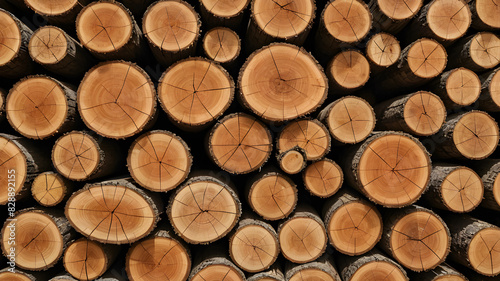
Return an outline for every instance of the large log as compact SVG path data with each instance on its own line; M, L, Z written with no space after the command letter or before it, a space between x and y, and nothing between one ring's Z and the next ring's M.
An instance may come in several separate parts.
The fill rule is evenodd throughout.
M497 211L500 211L500 177L498 177L500 170L500 159L487 159L473 163L473 167L481 179L484 186L484 198L482 202L481 201L481 206L490 209Z
M344 176L343 172L341 168L337 163L332 160L327 158L323 158L308 165L302 174L304 186L312 195L317 196L322 198L326 198L331 196L337 192L341 187L344 181Z
M399 33L419 11L423 2L422 0L411 0L407 1L401 0L370 0L369 3L370 11L373 17L373 24L376 29L381 30L395 34Z
M440 97L447 109L456 109L471 105L480 97L481 89L481 81L476 73L464 67L459 67L443 73L438 77L435 78L428 86L432 92Z
M496 30L500 29L500 20L497 16L500 12L500 2L497 0L477 0L468 2L469 4L472 15L472 27L478 30Z
M228 27L234 29L241 29L247 7L251 0L199 0L200 13L204 23L211 28L215 27L222 26Z
M340 275L344 281L355 281L376 280L399 281L409 281L405 270L398 263L387 257L378 250L374 250L359 256L346 256L336 255L336 261Z
M479 108L486 111L496 112L500 111L500 68L497 68L489 72L485 73L481 76L482 83L481 88L481 94L479 97Z

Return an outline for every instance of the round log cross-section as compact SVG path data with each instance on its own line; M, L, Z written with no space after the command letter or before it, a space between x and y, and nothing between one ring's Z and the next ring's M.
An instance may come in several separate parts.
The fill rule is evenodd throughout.
M294 121L285 126L283 130L280 133L277 142L277 148L280 153L289 150L296 146L304 149L308 161L309 160L318 160L325 156L330 150L330 135L326 127L318 121L314 119L303 119Z
M339 165L332 160L325 158L308 165L302 175L303 181L306 189L313 195L323 198L329 197L334 194L339 190L342 185L344 180L344 176L342 170Z
M44 172L37 175L33 181L31 189L33 198L40 204L43 206L49 207L54 206L62 202L65 198L71 192L71 188L70 183L62 178L59 174L52 172Z

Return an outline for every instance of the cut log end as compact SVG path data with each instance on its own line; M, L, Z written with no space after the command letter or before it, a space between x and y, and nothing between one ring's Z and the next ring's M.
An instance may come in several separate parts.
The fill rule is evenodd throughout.
M99 153L99 147L95 139L85 133L76 131L67 134L59 138L55 143L52 153L52 161L57 171L66 178L73 180L84 180L88 178L97 171L100 163L101 156Z
M467 3L462 0L436 0L431 3L427 13L427 17L426 19L429 27L434 34L439 38L443 40L450 41L460 38L465 34L471 23L471 12Z
M452 211L462 213L471 211L479 205L483 197L483 184L480 177L472 170L466 167L459 167L453 171L446 177L441 186L441 194L443 202L448 209Z
M459 68L454 70L448 77L446 81L446 93L448 98L454 103L460 106L467 106L472 104L479 98L481 91L481 82L477 74L470 70L465 68Z
M360 41L367 35L372 25L372 16L367 5L363 2L356 0L336 0L330 2L323 12L323 20L328 33L334 38L342 42L352 43Z
M211 13L218 17L224 18L228 18L233 17L239 14L247 7L249 0L200 0L201 4Z
M21 38L21 31L17 22L13 18L11 14L1 9L0 14L0 30L2 30L0 37L0 42L3 44L0 44L0 66L3 66L12 61L19 53L21 46L22 41Z
M53 172L45 172L39 174L33 181L31 188L33 198L40 204L47 207L54 206L62 202L68 192L68 188L62 177L58 174Z
M252 2L252 16L255 21L261 30L272 37L283 39L292 38L299 35L312 25L315 13L315 5L314 1L308 0L294 0L290 1L282 0L275 1L257 0Z
M222 278L227 281L244 281L245 279L243 273L233 265L224 264L220 264L214 263L216 264L209 264L205 267L194 274L190 279L192 281L218 280Z
M10 124L17 131L24 136L34 139L44 139L56 134L66 120L69 106L65 92L60 83L50 77L42 76L29 76L14 85L10 91L6 103L6 114Z
M286 121L310 113L320 106L327 97L328 89L328 81L321 67L310 54L303 49L296 46L282 43L277 43L263 48L253 53L248 59L240 71L239 82L240 93L243 103L259 116L269 121Z
M305 150L298 147L296 147L282 153L278 155L279 166L285 173L290 174L296 174L302 171L306 166L307 157Z
M359 50L348 50L339 53L332 60L327 68L327 73L334 83L335 86L340 86L341 89L350 90L352 91L361 87L367 82L370 76L370 66L368 61Z
M497 123L491 116L484 112L478 111L473 111L463 115L458 122L453 131L453 143L460 153L463 156L470 159L477 160L486 158L494 152L499 142L499 128Z
M45 26L38 29L32 36L28 45L29 53L32 59L41 64L55 64L62 60L67 54L68 50L67 48L68 44L65 33L60 28L53 26Z
M159 81L158 92L159 100L163 108L174 121L182 125L189 127L199 127L216 119L223 114L233 100L235 87L232 78L222 67L215 63L206 59L200 58L190 58L179 62L170 67L162 76Z
M198 15L190 5L183 1L158 1L148 8L144 15L143 24L143 30L144 34L151 44L159 49L163 52L178 52L186 49L192 46L198 38L200 30L200 23L198 19Z
M442 45L435 41L431 39L424 38L416 41L410 48L408 52L407 59L410 69L412 73L421 78L432 78L438 76L445 69L447 62L447 54L445 49Z
M125 138L136 134L144 129L150 122L155 115L156 107L156 99L155 90L152 82L146 72L133 63L121 61L113 61L111 62L104 62L91 69L84 77L78 89L78 94L77 99L79 112L82 119L89 128L101 135L107 137L117 139Z
M337 281L341 280L335 278L330 274L319 268L306 268L304 269L299 271L288 279L290 281L295 281L312 280L333 281Z
M304 184L307 190L312 194L319 197L323 198L330 197L338 191L342 185L344 178L342 170L338 164L333 161L329 159L322 159L307 166L307 167L303 174L303 178Z
M487 89L491 97L491 101L494 103L494 107L496 107L496 110L500 109L500 71L496 71L492 78L491 79Z
M409 279L401 268L390 262L383 260L377 260L366 263L357 269L355 273L351 277L350 281L382 280L393 281L408 281ZM458 281L456 280L445 280L439 279L439 281ZM437 279L433 281L438 281Z
M305 263L313 261L322 255L326 248L327 244L327 235L324 226L320 220L312 217L302 216L297 216L288 220L281 225L278 231L278 235L280 243L281 252L285 258L295 263Z
M216 164L223 169L231 173L240 174L248 173L259 168L266 162L270 155L272 150L272 140L270 132L265 125L252 116L242 113L238 113L229 115L219 121L210 134L209 141L209 152Z
M25 4L37 13L46 16L53 16L62 15L73 9L75 6L82 5L76 0L70 0L61 2L57 0L24 0Z
M500 264L497 262L500 258L500 237L500 229L496 227L491 227L489 228L485 228L477 232L472 239L468 248L467 257L473 269L479 273L488 276L495 276L500 274Z
M2 148L0 151L0 179L4 181L4 188L0 189L0 204L5 205L9 200L7 184L10 188L14 183L14 193L17 195L23 189L27 176L28 169L26 157L20 147L9 139L2 136L0 136L0 147ZM10 182L8 179L10 175L15 175L14 177L15 181L11 178Z
M500 29L500 18L496 15L500 14L500 0L478 0L472 5L475 5L475 9L477 13L478 18L487 26L492 29Z
M132 35L133 29L133 23L132 18L127 9L121 4L117 2L93 2L82 9L76 20L76 29L78 37L85 47L94 52L103 54L113 52L119 50L128 43Z
M388 67L394 64L399 58L401 53L401 49L400 45L398 41L393 35L386 33L381 32L377 34L370 38L367 44L366 49L367 58L371 61L374 65L382 67ZM413 2L422 2L419 0L417 1L410 1ZM382 1L385 2L392 2L390 1ZM406 7L403 4L402 7Z
M5 271L0 273L0 281L34 281L36 280L20 272L13 272Z
M270 173L263 176L263 177L252 184L248 197L249 204L253 210L265 219L270 220L278 220L287 217L292 212L296 205L298 199L296 186L289 178L277 173Z
M500 62L500 38L496 34L489 32L479 32L474 36L470 45L469 50L470 56L473 62L479 66L484 69L488 69L497 66Z
M444 104L440 98L432 93L424 91L419 91L409 98L404 107L403 117L406 124L413 133L420 136L429 136L434 134L439 131L446 119L446 109Z
M232 30L228 28L222 27L218 27L212 29L207 32L203 40L203 49L208 58L220 63L225 63L233 61L239 56L241 48L241 42L237 33Z
M151 131L137 138L130 147L127 159L127 165L131 175L138 184L152 191L166 192L176 187L187 178L192 164L192 158L187 145L181 138L167 131Z
M93 280L102 275L107 270L107 266L110 261L107 260L107 256L101 245L93 241L83 238L81 238L70 244L65 251L63 262L65 268L68 273L79 280Z
M409 19L416 15L416 14L420 9L422 5L423 1L421 0L377 0L378 6L384 15L391 19L395 21L399 21Z
M307 158L307 160L317 160L323 158L330 150L331 143L329 131L325 126L315 119L306 119L302 120L297 120L290 123L283 129L278 138L277 143L277 148L280 153L291 149L297 146L304 150Z

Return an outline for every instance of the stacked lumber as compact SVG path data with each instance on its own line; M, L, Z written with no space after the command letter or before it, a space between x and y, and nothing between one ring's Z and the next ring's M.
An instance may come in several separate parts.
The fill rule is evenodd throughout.
M0 281L214 281L298 281L307 280L342 281L470 281L500 279L500 127L500 0L327 0L0 0L0 247Z

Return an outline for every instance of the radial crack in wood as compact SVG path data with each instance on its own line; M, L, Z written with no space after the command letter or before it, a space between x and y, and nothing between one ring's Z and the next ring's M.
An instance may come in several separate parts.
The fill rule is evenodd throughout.
M32 183L31 190L33 198L40 204L43 206L49 207L54 206L60 203L70 194L72 189L70 183L62 178L60 175L54 172L45 172L38 174Z
M330 151L331 143L330 135L326 127L317 120L315 119L304 119L300 120L295 120L286 125L280 133L278 137L276 146L279 153L289 150L296 146L303 148L306 154L307 160L317 160L322 158Z
M459 108L473 104L479 97L481 92L481 82L477 74L467 68L462 67L453 69L442 74L441 76L430 83L430 89L441 98L447 108Z
M338 269L344 281L409 281L405 271L400 265L384 255L375 249L367 253L359 256L339 256L336 260Z
M324 158L320 160L309 164L305 170L302 174L302 178L304 183L305 188L313 195L322 198L326 198L331 196L337 192L341 187L344 181L344 175L342 170L339 165L330 159Z
M401 52L401 48L398 40L392 35L384 32L380 32L372 36L369 40L366 46L366 55L369 60L371 64L375 69L379 68L386 68L396 63L400 56ZM374 68L372 67L372 73Z

